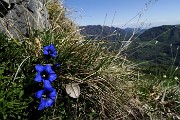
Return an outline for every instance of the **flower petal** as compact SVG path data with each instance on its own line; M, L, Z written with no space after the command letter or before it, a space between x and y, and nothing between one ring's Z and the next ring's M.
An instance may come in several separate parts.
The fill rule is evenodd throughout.
M53 91L49 94L49 98L53 100L55 100L57 95L57 93L55 89L53 89Z
M49 54L48 51L45 50L44 53L44 55L48 55Z
M40 73L41 72L38 72L34 80L37 82L42 82L42 77Z
M46 105L44 106L48 107L51 107L53 105L54 101L55 100L49 99L47 100L46 101Z
M50 50L54 52L55 50L55 48L53 44L50 44L49 47Z
M43 51L48 51L49 50L49 46L45 46L44 48L43 46Z
M49 91L53 90L52 89L51 82L48 80L44 80L44 88L48 90Z
M44 70L44 66L38 64L38 65L35 66L36 71L38 72L42 72Z
M50 73L52 74L49 74L48 79L50 82L54 81L57 77L58 76L54 73Z
M41 98L40 104L38 108L38 110L43 110L46 106L46 100L42 99Z
M57 55L57 51L54 51L54 54Z
M35 95L36 97L40 99L41 98L42 98L43 93L44 95L44 90L40 90L36 92Z
M51 54L50 55L56 58L57 52L55 49L54 45L52 43L49 48L51 50Z
M56 56L57 55L57 51L55 51L52 53Z
M52 69L50 65L47 65L46 64L45 69L47 72L48 73L55 73Z

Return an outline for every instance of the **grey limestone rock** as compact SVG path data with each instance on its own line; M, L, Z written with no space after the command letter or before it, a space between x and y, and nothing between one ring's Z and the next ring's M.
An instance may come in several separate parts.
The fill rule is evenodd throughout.
M45 0L0 0L0 32L2 32L9 36L10 37L18 38L22 38L22 36L27 36L35 29L42 30L48 28L49 28L48 14L47 10L45 6Z

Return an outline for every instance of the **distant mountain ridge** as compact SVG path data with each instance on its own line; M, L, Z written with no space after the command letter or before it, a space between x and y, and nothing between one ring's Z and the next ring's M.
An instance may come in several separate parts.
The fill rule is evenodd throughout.
M134 29L135 28L129 28L123 29L116 27L103 26L99 25L88 25L86 26L82 26L78 27L81 29L81 34L87 37L88 38L93 39L97 38L95 39L102 39L104 38L111 41L119 40L124 38L124 36L127 36L127 40L129 36L133 34L132 33ZM141 32L144 31L143 29Z
M126 28L124 29L123 30L127 33L132 34L135 28ZM137 33L140 34L147 30L148 29L140 29L140 31L139 29Z

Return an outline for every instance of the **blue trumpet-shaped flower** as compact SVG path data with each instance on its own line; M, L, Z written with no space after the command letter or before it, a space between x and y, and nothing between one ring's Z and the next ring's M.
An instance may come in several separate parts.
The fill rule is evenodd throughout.
M48 45L50 46L46 46L43 48L44 54L44 55L48 56L52 56L52 57L56 58L57 54L57 50L56 52L55 48L53 44Z
M55 89L53 88L48 88L50 89L45 88L45 89L37 91L35 94L36 98L40 99L40 103L38 109L38 110L42 110L47 107L51 107L55 101L57 93Z
M38 73L37 74L35 78L35 81L38 82L44 82L44 85L45 87L48 86L50 87L50 83L56 79L57 77L57 76L53 70L52 69L50 65L44 65L46 66L40 65L36 65L35 68Z

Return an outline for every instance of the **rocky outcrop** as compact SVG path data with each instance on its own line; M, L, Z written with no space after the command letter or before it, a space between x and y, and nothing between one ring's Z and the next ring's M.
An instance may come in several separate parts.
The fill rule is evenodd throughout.
M18 38L22 38L24 36L29 36L34 29L42 30L48 28L49 26L48 17L48 13L46 8L45 5L46 0L0 0L0 31L4 33L10 37Z

